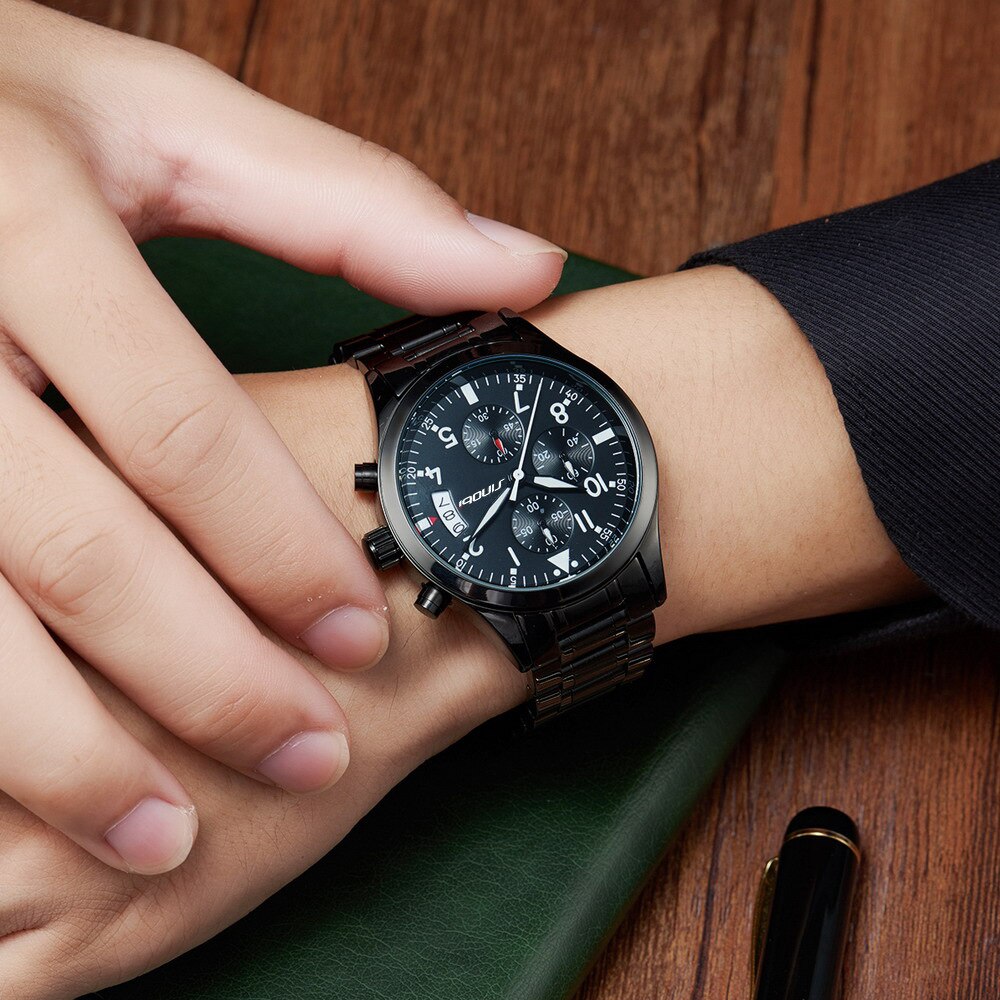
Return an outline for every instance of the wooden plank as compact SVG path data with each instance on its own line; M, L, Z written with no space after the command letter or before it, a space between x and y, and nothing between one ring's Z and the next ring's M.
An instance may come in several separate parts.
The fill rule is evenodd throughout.
M45 5L118 30L174 45L201 56L232 75L238 74L257 0L121 0L52 0Z
M746 997L751 901L760 866L779 841L783 826L797 809L819 801L841 806L858 818L866 846L865 872L844 973L844 1000L872 996L994 998L1000 994L998 813L997 752L1000 741L995 640L979 635L868 655L855 662L800 666L789 674L580 991L578 1000ZM786 224L896 193L996 156L1000 129L1000 21L988 2L880 0L876 2L797 0L793 8L776 139L771 225ZM737 223L721 239L741 235Z
M990 0L920 0L836 0L796 0L775 160L776 187L770 225L781 225L896 194L999 155L1000 105L1000 17Z
M774 133L787 31L784 0L771 3L772 16L761 17L755 0L680 0L670 4L649 0L618 5L595 0L569 4L496 0L471 4L434 0L416 3L375 4L359 0L320 4L312 0L263 0L247 57L245 81L268 95L405 154L472 210L536 230L575 250L645 274L676 267L694 248L736 232L747 234L765 227L769 215Z

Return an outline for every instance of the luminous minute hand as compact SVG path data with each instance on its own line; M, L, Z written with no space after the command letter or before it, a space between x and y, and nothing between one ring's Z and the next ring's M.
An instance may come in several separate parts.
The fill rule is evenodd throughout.
M542 387L542 380L539 376L539 383L531 410L518 465L512 476L514 481L510 496L511 502L516 502L520 483L524 477L523 467L530 444L530 437Z
M470 537L470 542L476 538L489 524L503 505L511 491L511 487L507 487L493 502L487 510L479 524Z

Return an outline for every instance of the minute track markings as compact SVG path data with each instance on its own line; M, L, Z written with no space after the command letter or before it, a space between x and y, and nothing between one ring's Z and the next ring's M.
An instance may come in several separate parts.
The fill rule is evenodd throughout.
M602 390L572 369L540 357L499 355L466 364L430 387L411 410L395 453L400 497L416 538L459 575L503 589L517 590L558 585L593 568L615 549L632 520L636 503L637 469L633 443L614 404L607 399ZM582 488L584 470L571 458L569 470L560 459L559 475L537 478L529 450L544 432L558 432L563 440L565 427L575 427L590 440L611 427L613 436L602 441L596 460L590 496ZM501 407L515 415L519 401L521 426L536 399L534 426L509 459L503 454L512 450L504 438L484 442L500 460L486 465L463 448L462 425L480 407ZM523 498L548 510L555 498L567 506L566 522L573 526L568 549L554 549L541 532L542 552L526 550L513 534L513 507ZM461 497L472 501L459 509L469 526L461 552L447 545L448 531L439 521L427 527L425 519L435 515L429 496L431 488L450 491L456 505ZM518 498L509 497L471 542L469 534L493 502L507 489ZM446 449L432 425L457 435L459 447ZM416 470L440 467L441 482L430 482ZM566 571L547 558L567 550ZM515 480L511 471L524 455L521 479ZM465 386L469 386L479 402L470 404ZM554 542L558 537L551 525L544 525ZM588 530L577 537L582 523ZM574 482L570 471L581 473Z

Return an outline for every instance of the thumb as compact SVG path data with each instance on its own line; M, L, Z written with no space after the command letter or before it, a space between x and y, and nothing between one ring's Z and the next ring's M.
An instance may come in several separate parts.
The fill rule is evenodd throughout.
M550 294L560 276L567 253L544 239L503 223L470 214L407 160L381 147L264 98L216 70L203 66L196 99L177 99L176 86L155 89L160 126L161 155L171 164L181 164L162 224L169 232L223 237L253 247L310 271L339 275L373 296L418 312L441 313L470 308L529 308Z

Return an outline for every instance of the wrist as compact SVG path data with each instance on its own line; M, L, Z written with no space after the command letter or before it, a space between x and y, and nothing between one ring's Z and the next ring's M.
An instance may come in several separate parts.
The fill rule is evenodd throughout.
M659 615L658 641L695 631L902 599L915 585L872 512L824 374L783 311L754 284L733 271L707 270L556 300L530 317L548 333L616 378L645 415L659 454L662 535L671 596ZM137 709L100 676L78 664L105 704L194 793L203 827L191 859L167 878L136 879L91 862L76 846L33 823L9 800L1 811L18 860L16 884L32 871L65 873L61 880L34 879L27 922L57 913L31 936L37 947L59 956L44 967L72 967L81 990L107 984L109 966L124 978L192 946L241 915L325 853L406 771L477 724L525 699L524 680L499 647L474 625L474 615L457 605L434 623L412 609L414 582L398 571L384 578L394 625L388 653L376 669L352 676L333 674L299 651L296 655L334 691L350 719L352 763L339 783L321 795L295 798L235 774L174 738ZM364 381L348 367L246 378L244 382L322 495L357 538L377 522L375 505L352 491L352 464L374 456L375 438ZM115 900L115 907L85 906L87 900Z

